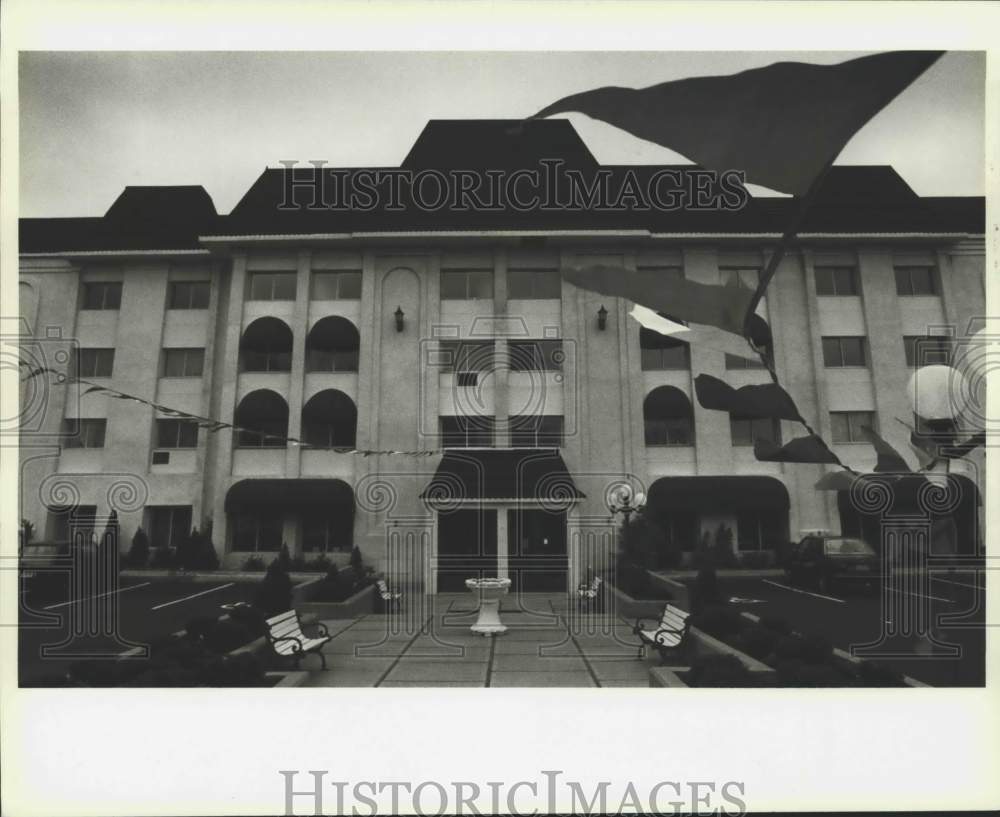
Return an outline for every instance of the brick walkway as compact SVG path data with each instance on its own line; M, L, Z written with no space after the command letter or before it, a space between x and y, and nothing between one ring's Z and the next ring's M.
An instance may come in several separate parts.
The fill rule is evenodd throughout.
M365 687L648 687L648 668L655 663L654 659L637 660L637 640L631 631L633 623L609 610L602 613L580 613L564 595L538 593L505 598L501 610L502 621L509 629L505 634L491 638L473 633L469 629L476 619L475 601L470 594L445 594L412 598L400 615L368 614L353 620L324 621L333 637L324 649L329 670L317 670L318 659L306 657L302 666L310 668L309 686Z

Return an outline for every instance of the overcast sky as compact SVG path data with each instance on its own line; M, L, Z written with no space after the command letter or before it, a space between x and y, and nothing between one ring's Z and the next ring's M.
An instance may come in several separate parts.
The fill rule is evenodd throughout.
M863 52L813 53L785 52L612 52L560 53L515 52L341 53L267 52L22 52L19 59L21 216L102 215L126 185L203 184L221 213L229 212L263 169L285 159L323 159L333 166L397 166L429 118L521 118L565 95L603 85L642 87L689 76L727 74L785 59L829 64L858 56ZM838 160L838 164L890 164L921 195L983 195L985 55L978 52L949 52L858 133ZM581 115L568 115L598 161L605 163L685 163L684 157Z

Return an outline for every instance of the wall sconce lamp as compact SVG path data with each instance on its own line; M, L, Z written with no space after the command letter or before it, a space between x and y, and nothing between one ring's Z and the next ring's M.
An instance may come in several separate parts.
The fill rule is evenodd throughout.
M598 322L598 326L599 330L604 331L606 328L608 311L606 309L603 304L602 304L597 313Z
M398 332L402 332L404 327L404 313L400 306L398 306L394 313L396 330Z

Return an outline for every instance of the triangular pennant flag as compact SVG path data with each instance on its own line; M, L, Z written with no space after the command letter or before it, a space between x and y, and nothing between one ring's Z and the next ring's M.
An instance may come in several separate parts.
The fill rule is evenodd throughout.
M577 111L677 152L701 166L718 172L744 170L748 182L795 195L803 195L827 165L831 164L855 133L941 56L941 52L899 51L872 55L832 65L782 62L732 75L689 78L642 88L604 87L567 96L537 112L535 118Z
M772 418L798 421L800 416L793 400L781 386L775 383L744 386L738 389L734 389L722 380L706 374L700 374L695 379L695 391L702 408L725 411L744 418Z
M887 472L894 473L908 473L912 470L900 454L870 427L861 425L861 431L875 449L877 456L877 462L874 470L877 474Z
M815 490L826 491L836 491L850 490L857 476L849 472L842 470L836 470L824 474L814 485Z
M750 347L745 338L715 327L692 322L687 325L675 322L640 304L634 304L629 314L634 319L644 328L689 344L695 347L708 349L743 358L758 360L758 356Z
M83 393L84 395L92 393L101 392L107 392L110 390L103 386L98 385L94 385L85 389Z
M771 462L834 464L838 463L837 458L827 447L820 437L814 435L794 439L780 447L769 441L762 439L755 440L754 451L756 459L760 461Z
M742 334L748 309L754 294L751 290L736 284L720 285L703 284L683 278L669 277L654 280L619 266L596 264L580 267L564 267L561 271L563 279L581 288L608 296L625 298L655 311L669 313L675 321L683 321L709 325L738 335Z
M986 436L985 432L979 432L966 440L953 446L943 447L940 451L940 456L950 459L956 459L966 456L976 449L984 445L986 440Z

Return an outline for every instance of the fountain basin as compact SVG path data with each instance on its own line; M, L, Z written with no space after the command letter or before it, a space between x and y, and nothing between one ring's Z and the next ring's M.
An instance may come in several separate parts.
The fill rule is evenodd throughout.
M499 606L502 596L506 595L511 584L511 579L489 578L482 579L468 579L465 583L470 592L476 595L479 601L479 614L476 623L471 627L471 631L487 636L493 636L504 632L508 629L501 621L499 615Z

